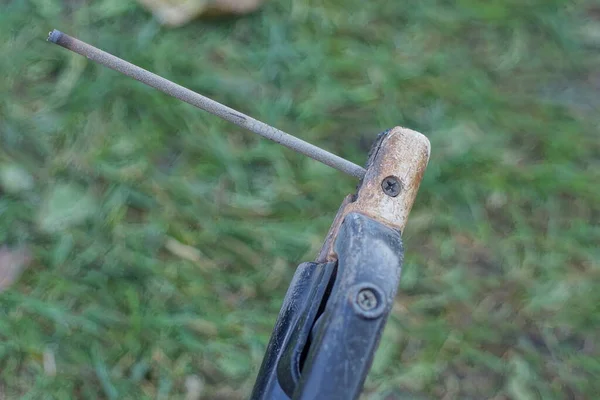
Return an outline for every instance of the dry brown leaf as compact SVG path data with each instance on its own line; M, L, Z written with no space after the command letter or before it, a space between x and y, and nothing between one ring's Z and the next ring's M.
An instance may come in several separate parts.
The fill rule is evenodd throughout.
M6 289L16 281L22 272L27 266L31 259L30 253L25 249L10 249L6 246L0 247L0 292Z
M211 260L206 257L201 251L191 246L182 243L173 238L167 238L165 245L166 250L167 250L174 255L183 259L194 263L208 269L215 267L215 263Z
M236 15L249 13L258 9L265 0L137 0L140 4L152 12L161 24L172 27L181 26L202 15L223 15L232 14Z

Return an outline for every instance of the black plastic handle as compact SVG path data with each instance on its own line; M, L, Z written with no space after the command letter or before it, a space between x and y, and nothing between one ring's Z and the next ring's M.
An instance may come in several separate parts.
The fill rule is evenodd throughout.
M384 327L392 307L399 282L403 256L402 240L399 232L358 213L351 213L346 216L341 227L334 247L338 257L337 263L320 264L306 263L300 265L289 288L253 391L252 399L270 400L309 399L345 400L358 398L369 370Z

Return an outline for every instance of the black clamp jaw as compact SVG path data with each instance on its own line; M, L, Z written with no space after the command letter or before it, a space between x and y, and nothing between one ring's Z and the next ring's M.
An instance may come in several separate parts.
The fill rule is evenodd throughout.
M381 134L372 149L367 166L367 171L355 195L348 196L340 208L316 262L303 263L298 268L288 289L253 390L251 398L256 400L323 399L357 399L360 394L393 303L399 282L404 254L401 235L429 158L429 142L423 135L407 129L395 128Z

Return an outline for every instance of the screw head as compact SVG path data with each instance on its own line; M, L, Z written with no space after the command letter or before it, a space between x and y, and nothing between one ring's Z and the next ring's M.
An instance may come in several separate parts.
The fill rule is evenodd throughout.
M385 296L381 289L377 286L371 283L362 283L354 286L349 290L348 297L356 314L365 319L373 319L381 317L385 313L387 304Z
M378 306L378 301L377 297L373 291L369 288L365 288L358 292L356 301L358 306L365 311L370 311L374 309Z
M391 197L397 197L400 192L402 188L402 185L399 179L394 176L388 176L382 180L381 186L384 193Z

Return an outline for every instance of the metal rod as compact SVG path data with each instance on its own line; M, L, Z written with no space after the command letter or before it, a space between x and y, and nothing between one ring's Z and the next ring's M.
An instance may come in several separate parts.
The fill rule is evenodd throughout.
M49 35L48 41L54 43L114 70L120 72L167 94L208 112L248 130L260 135L354 177L362 178L365 174L366 170L358 165L255 119L170 81L79 40L54 29Z

